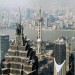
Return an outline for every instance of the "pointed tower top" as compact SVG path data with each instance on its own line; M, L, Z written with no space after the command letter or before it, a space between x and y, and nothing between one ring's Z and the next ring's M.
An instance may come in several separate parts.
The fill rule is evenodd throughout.
M39 10L39 15L38 20L40 23L43 19L43 17L41 15L41 7Z
M21 11L19 6L19 12L20 16L19 23L21 26Z
M39 11L41 17L41 4L39 2L39 8L40 6Z
M41 17L41 9L39 9L39 13Z

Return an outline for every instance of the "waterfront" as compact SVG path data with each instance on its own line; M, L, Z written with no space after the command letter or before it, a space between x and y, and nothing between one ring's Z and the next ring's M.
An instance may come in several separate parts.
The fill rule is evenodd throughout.
M43 41L49 41L54 42L55 39L57 39L62 36L66 36L65 37L70 39L71 37L75 36L75 30L50 30L52 31L48 30L42 30L42 37ZM36 42L37 38L37 30L33 28L24 28L24 35L27 35L28 39L33 40L35 40ZM8 34L11 40L13 37L15 40L15 36L16 32L15 29L0 29L0 33L3 34Z

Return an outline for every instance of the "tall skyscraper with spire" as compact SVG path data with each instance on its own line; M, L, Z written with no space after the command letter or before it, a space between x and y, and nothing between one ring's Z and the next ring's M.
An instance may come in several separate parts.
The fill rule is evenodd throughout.
M11 43L9 50L8 48L8 52L6 56L5 55L5 60L3 61L1 67L2 65L2 75L37 75L38 73L37 69L38 71L38 58L35 53L35 50L34 52L32 48L31 48L29 43L26 39L25 37L24 39L23 30L23 26L21 25L21 14L20 16L20 21L18 24L17 22L16 35L16 42L12 45Z
M16 24L17 28L16 29L16 44L19 45L23 45L23 36L24 38L23 29L23 25L21 25L21 12L19 7L19 15L20 13L19 23Z
M41 15L41 8L39 11L38 24L38 34L37 43L38 51L38 55L41 51L41 47L42 39L42 25L43 17Z

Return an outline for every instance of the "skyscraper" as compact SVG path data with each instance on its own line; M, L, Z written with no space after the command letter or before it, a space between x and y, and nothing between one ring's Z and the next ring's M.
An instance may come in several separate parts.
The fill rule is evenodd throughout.
M66 44L64 39L62 38L61 38L57 40L56 39L55 44L54 57L54 75L66 75Z
M66 40L66 70L68 73L69 69L69 62L70 50L69 44L68 44Z
M9 35L4 34L0 34L0 64L1 62L5 57L6 52L7 53L9 46Z
M49 18L49 23L51 23L55 21L55 19L53 15L50 15Z
M24 37L23 30L23 26L21 24L21 11L20 13L20 19L19 23L16 24L17 28L16 29L16 42L15 42L9 46L11 47L8 49L8 52L6 56L5 57L5 61L3 61L1 67L2 65L2 74L5 75L30 75L34 73L34 75L35 75L35 71L37 74L38 66L38 58L35 54L35 50L34 52L32 48L30 48L30 45L26 37Z
M26 19L30 19L31 15L31 11L32 10L28 9L26 11Z
M16 42L12 45L10 45L10 49L9 47L8 52L6 56L5 57L5 61L2 62L2 75L31 75L31 74L35 75L35 73L38 67L38 63L37 65L38 61L38 59L36 55L35 54L35 53L31 47L30 49L30 46L27 40L26 41L26 36L24 39L23 32L23 28L21 24L17 24L16 35ZM34 58L34 62L33 60Z
M61 20L60 23L60 27L61 29L65 28L64 20Z

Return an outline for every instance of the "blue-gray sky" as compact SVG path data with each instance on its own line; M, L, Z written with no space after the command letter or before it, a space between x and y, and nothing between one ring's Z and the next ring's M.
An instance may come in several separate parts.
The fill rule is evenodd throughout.
M39 3L40 3L42 7L47 7L57 5L55 6L60 5L61 5L65 6L63 5L67 6L74 5L75 1L75 0L0 0L0 7L10 7L8 8L15 7L20 7L18 6L23 7L27 7L25 8L29 7L28 8L30 7L35 8L39 7Z

